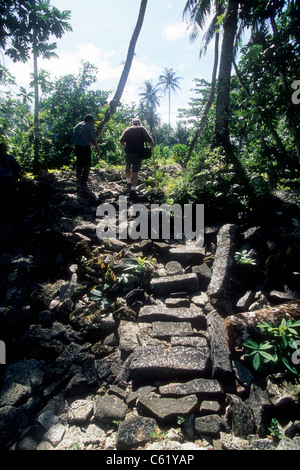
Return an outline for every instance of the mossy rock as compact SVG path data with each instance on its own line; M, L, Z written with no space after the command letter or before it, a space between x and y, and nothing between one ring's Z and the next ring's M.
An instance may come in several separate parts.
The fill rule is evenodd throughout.
M114 348L111 346L101 344L103 343L97 342L99 343L96 343L92 346L91 351L98 359L100 359L109 355L114 352Z
M116 322L120 322L121 320L130 321L136 321L137 316L136 312L132 309L126 306L121 306L121 307L113 311L113 318Z

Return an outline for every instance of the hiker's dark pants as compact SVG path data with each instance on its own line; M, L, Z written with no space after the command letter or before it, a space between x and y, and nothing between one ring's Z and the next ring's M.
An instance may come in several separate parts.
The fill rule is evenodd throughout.
M125 156L126 167L126 171L132 171L137 173L140 171L142 164L142 160L139 154L137 152L135 153L126 153Z
M91 147L89 146L75 146L76 166L76 174L78 182L82 184L86 184L87 182L91 166Z
M0 222L2 218L6 218L13 214L16 208L17 200L17 184L15 178L10 176L4 176L0 178Z

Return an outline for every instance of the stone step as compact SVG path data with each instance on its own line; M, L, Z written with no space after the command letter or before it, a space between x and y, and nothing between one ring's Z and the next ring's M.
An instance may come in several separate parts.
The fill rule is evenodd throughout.
M138 321L143 322L166 321L175 322L177 321L182 322L186 321L191 323L193 327L201 329L206 329L206 317L201 308L197 308L196 306L188 308L187 307L173 308L166 307L163 305L146 305L140 309L138 316Z
M208 396L212 397L223 395L224 393L223 389L219 381L214 379L198 378L187 382L177 383L172 383L165 385L159 387L159 393L163 396L175 396L177 397L194 394L208 397Z
M199 289L199 284L197 274L193 273L189 273L187 274L173 275L156 278L151 279L149 287L152 292L157 295L165 296L171 293L198 291Z
M194 330L189 322L153 322L152 327L152 333L153 337L161 339L168 339L174 336L189 336L193 334Z
M211 370L210 351L208 347L197 348L185 346L149 345L136 348L133 353L130 365L130 375L133 380L139 382L152 382L156 380L160 380L181 379L181 378L190 379L210 376Z
M171 249L170 247L169 254L172 259L172 260L177 261L186 266L191 264L195 264L202 263L205 256L205 248L201 248L191 247L187 245L183 245L183 246L172 248Z
M170 344L173 346L185 346L198 347L196 348L203 347L207 347L208 345L208 341L206 337L200 336L172 336L170 339Z
M183 398L163 398L155 396L141 396L137 403L137 409L161 422L170 422L177 418L175 417L181 416L186 417L195 411L199 407L197 398L195 395L191 395Z

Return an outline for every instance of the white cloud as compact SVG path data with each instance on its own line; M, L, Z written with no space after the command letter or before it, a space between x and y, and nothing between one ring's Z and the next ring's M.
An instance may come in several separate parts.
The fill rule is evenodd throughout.
M142 61L135 59L133 61L129 77L130 81L133 82L141 87L143 87L145 81L157 80L157 79L161 70L154 64L146 58L142 58Z
M164 28L163 33L163 38L169 41L174 41L178 39L180 39L186 36L188 36L189 32L188 34L186 23L179 22L172 25L169 25Z
M41 61L40 67L50 70L52 78L56 78L68 74L77 74L81 65L81 61L88 61L99 69L99 73L98 76L101 81L104 81L116 78L119 74L121 69L120 65L113 66L110 61L116 54L114 50L104 50L91 43L82 43L77 46L77 50L70 53L65 51L61 52L58 59L51 61L51 64L47 63L50 61Z
M80 43L75 49L70 52L64 50L59 52L59 57L49 60L43 59L39 59L38 64L39 69L43 69L48 71L52 80L53 80L68 74L78 74L82 61L88 61L99 69L98 73L99 87L105 89L111 89L111 82L115 83L120 76L123 66L117 56L115 50L104 50L91 43ZM10 72L15 78L18 86L23 86L28 89L31 79L30 75L33 71L32 61L25 63L18 62L14 63L7 58L6 65Z

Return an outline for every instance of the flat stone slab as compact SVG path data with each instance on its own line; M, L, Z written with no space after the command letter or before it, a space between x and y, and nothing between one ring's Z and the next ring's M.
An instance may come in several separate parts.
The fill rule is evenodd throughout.
M156 419L161 422L167 422L176 419L178 415L183 416L187 416L194 411L195 411L198 406L198 399L194 394L189 396L180 398L164 398L152 396L142 396L137 403L137 407L138 409L148 413Z
M134 322L121 320L118 330L119 342L119 349L124 352L128 354L132 352L139 344L138 340L139 328L138 324Z
M170 338L170 342L172 346L182 346L201 347L206 347L208 346L208 342L206 338L199 336L173 336Z
M180 346L149 345L142 347L136 348L133 353L130 368L130 373L133 380L140 381L146 380L150 381L162 379L177 378L189 378L206 377L211 371L210 351L208 347L199 348Z
M172 257L172 259L186 265L191 263L195 264L203 261L203 260L205 256L205 248L189 247L184 246L182 247L170 248L169 253Z
M220 395L224 393L221 385L218 381L214 379L198 378L187 382L181 383L172 383L159 387L159 393L162 395L180 396L196 394L207 395Z
M169 321L173 322L180 321L178 322L186 321L191 323L195 327L202 329L206 329L206 317L202 310L196 307L192 308L183 307L179 308L170 308L158 305L146 305L140 309L138 317L138 322L148 322L150 323L156 321Z
M217 248L212 269L212 276L206 293L212 298L218 298L223 297L228 286L230 275L230 269L233 263L234 247L234 240L236 235L237 227L231 224L227 224L222 227L219 232L217 238Z
M190 301L188 298L184 298L170 297L166 299L165 300L164 304L165 302L166 307L172 308L176 308L189 307L190 305Z
M210 345L212 364L212 377L219 380L228 380L229 384L233 379L234 374L233 373L231 362L230 352L225 334L225 322L223 318L216 312L212 312L207 315L208 333L210 336Z
M154 294L159 295L167 295L171 293L196 291L199 290L199 284L197 274L193 273L188 273L190 274L173 275L157 278L153 278L150 282L150 288Z
M174 336L184 336L193 334L193 328L189 322L154 322L152 325L152 333L153 337L158 338L166 338Z

